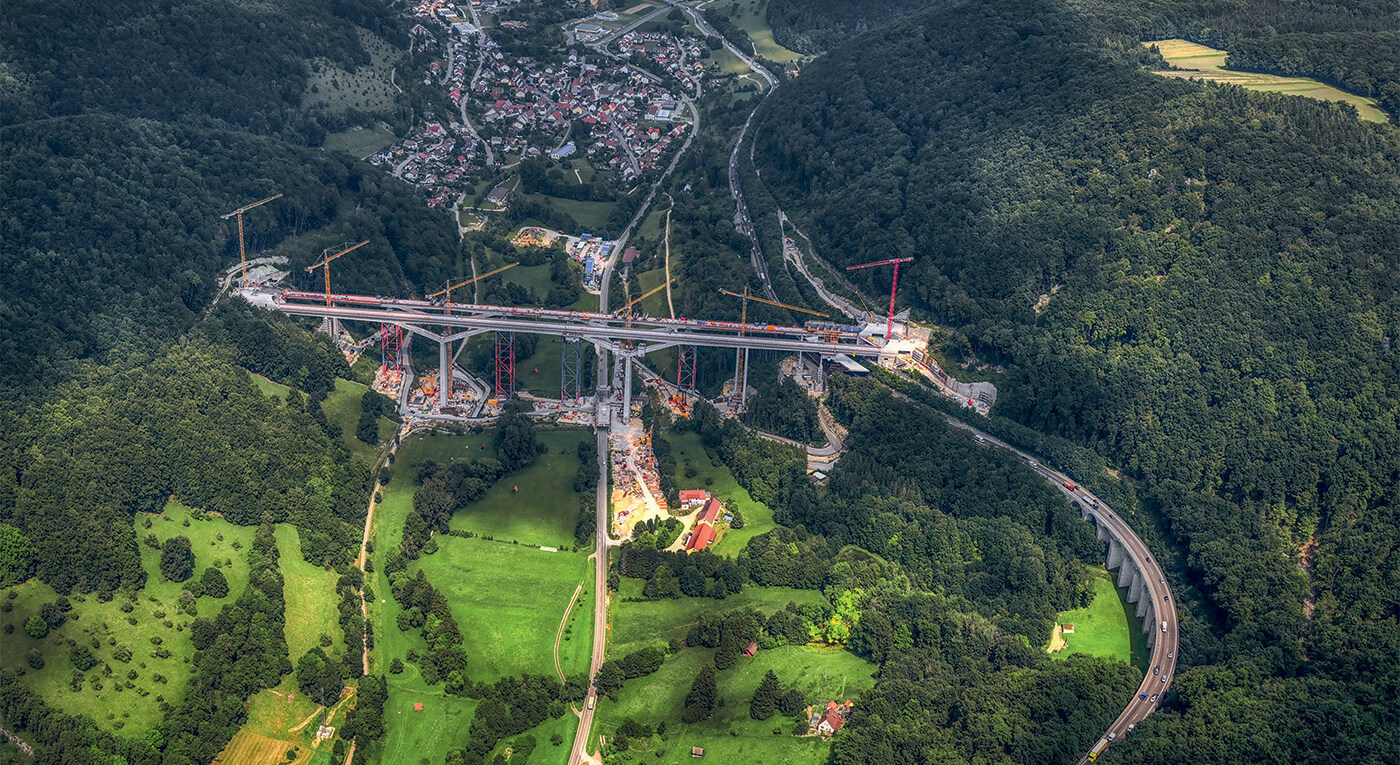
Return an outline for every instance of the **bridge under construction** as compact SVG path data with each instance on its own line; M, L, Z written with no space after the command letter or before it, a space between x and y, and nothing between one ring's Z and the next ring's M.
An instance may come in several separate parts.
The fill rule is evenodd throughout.
M608 405L616 392L624 414L631 411L633 367L639 357L668 347L679 349L678 387L693 396L696 347L733 348L736 354L735 398L742 404L747 392L748 354L755 350L793 353L815 362L819 384L825 360L841 357L877 357L886 351L885 337L861 327L814 321L801 326L679 318L656 318L583 311L442 302L428 300L298 291L277 292L253 288L241 292L253 304L292 315L320 318L328 323L332 335L338 338L340 323L349 321L380 325L378 336L385 353L385 366L404 365L410 336L420 336L439 345L439 367L435 392L439 413L448 409L455 364L452 344L488 332L495 333L496 363L493 395L499 401L515 394L514 337L518 332L557 336L564 340L560 404L581 405L584 401L581 342L594 344L604 365L609 353L612 359L612 386L600 384L593 415L600 426L610 421Z

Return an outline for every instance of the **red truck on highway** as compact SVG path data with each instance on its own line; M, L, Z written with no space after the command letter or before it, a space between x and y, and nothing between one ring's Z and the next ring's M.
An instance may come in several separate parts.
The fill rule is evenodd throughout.
M1073 491L1077 489L1077 485L1072 482L1068 480L1063 480L1062 485L1068 490Z

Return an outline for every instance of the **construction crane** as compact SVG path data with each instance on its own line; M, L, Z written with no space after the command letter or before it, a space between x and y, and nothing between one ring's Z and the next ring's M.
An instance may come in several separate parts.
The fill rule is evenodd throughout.
M743 293L736 293L719 288L720 293L740 298L744 301L741 311L741 325L747 325L746 313L748 301L753 301L777 307L813 315L825 318L829 318L828 314L750 295L746 286ZM744 335L744 327L741 326L740 334Z
M519 265L518 261L493 270L474 278L465 280L455 284L450 284L445 289L432 294L428 296L429 301L435 299L441 296L445 296L444 302L446 309L446 314L450 315L451 307L450 295L452 291L458 288L469 285L486 278L500 273Z
M333 254L329 254L333 248L326 248L323 252L322 259L316 263L305 268L305 272L312 272L317 268L324 268L326 305L330 308L332 304L330 280L330 262L344 255L369 243L368 239L349 246L342 245L343 249Z
M887 323L886 342L892 340L892 330L899 269L899 264L914 261L912 257L889 259L847 267L846 271L851 271L861 269L893 264L894 268Z
M242 274L242 287L247 287L247 278L246 255L243 220L243 214L250 210L282 197L282 192L272 196L242 207L222 216L221 219L226 220L232 217L237 217L239 239L240 259Z
M758 297L749 294L747 285L742 294L722 289L717 290L722 294L742 298L740 336L744 335L747 325L747 305L750 300L774 306L826 318L830 318L827 314ZM747 384L747 349L740 350L736 348L736 359L735 392L741 406L745 400Z
M652 289L635 299L628 302L614 312L614 315L621 316L626 311L629 327L632 317L632 313L631 308L640 302L664 289L672 283L670 280Z

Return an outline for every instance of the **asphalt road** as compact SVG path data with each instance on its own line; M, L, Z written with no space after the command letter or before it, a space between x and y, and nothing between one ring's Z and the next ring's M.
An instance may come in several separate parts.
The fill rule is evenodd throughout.
M599 468L599 478L596 491L596 507L597 513L595 583L595 609L593 643L590 668L590 679L594 677L605 658L607 623L608 478L607 472L608 456L608 432L604 429L597 429L597 449ZM586 750L594 714L595 693L591 688L585 701L568 765L577 765L588 757Z

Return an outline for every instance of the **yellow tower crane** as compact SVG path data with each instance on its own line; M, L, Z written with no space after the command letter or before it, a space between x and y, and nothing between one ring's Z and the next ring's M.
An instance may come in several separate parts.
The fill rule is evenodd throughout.
M326 248L323 252L322 259L316 263L305 268L305 272L312 272L317 268L324 268L324 290L327 308L332 306L330 278L330 262L369 243L368 239L353 245L341 245L342 249L331 255L331 250L336 248Z
M222 216L221 219L226 220L232 217L237 217L239 241L240 260L242 272L242 287L247 288L246 252L244 235L243 214L250 210L282 197L282 192L272 196L242 207Z
M444 289L427 296L427 299L432 300L440 297L444 297L444 303L446 307L446 313L450 315L451 309L451 303L450 296L452 291L458 288L469 285L486 278L495 275L519 265L518 262L509 264L468 280L462 281L455 284L450 284Z
M640 302L664 289L672 283L672 281L667 281L643 294L634 300L630 300L623 306L618 309L614 312L614 316L621 316L625 311L628 324L630 327L633 314L632 307Z
M742 298L740 337L744 335L747 327L747 305L750 300L773 306L826 318L830 318L827 314L762 298L749 294L747 285L742 294L722 289L717 290L723 294ZM744 402L747 384L747 349L736 350L736 361L735 394L741 405Z

